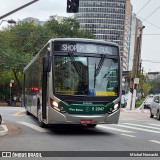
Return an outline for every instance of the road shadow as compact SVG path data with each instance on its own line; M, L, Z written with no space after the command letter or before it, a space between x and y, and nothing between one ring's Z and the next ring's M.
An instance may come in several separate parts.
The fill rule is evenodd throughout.
M54 125L50 125L48 129L52 132L49 133L53 134L64 135L71 135L71 136L75 135L78 136L76 135L84 136L82 135L87 136L85 135L95 136L99 135L104 136L112 136L115 134L102 130L101 130L95 127L94 128L90 128L84 125L70 124L58 124Z
M99 135L104 136L112 136L117 135L109 131L100 129L96 127L87 127L86 125L76 124L51 124L53 125L48 125L44 128L48 130L49 130L48 134L59 135L69 135L73 136L74 135L79 136L77 135L84 136L82 135L87 136L85 135L95 136ZM34 122L37 126L39 126L39 122L38 122L37 118L31 115L29 115L30 117Z

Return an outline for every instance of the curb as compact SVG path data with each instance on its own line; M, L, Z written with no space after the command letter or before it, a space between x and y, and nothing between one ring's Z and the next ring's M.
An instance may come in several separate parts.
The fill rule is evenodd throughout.
M0 125L0 136L3 136L8 134L9 133L8 129L6 125Z

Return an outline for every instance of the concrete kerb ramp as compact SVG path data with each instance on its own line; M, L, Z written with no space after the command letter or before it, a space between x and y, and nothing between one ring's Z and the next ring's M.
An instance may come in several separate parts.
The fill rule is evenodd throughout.
M8 129L6 125L0 125L0 136L3 136L8 134Z
M9 131L8 130L7 126L5 125L3 125L2 116L0 114L0 136L2 136L7 135Z

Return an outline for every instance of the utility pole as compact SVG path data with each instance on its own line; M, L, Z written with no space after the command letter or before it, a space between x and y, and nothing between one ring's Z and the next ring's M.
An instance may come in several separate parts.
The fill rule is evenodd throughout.
M8 12L7 14L1 16L0 19L0 20L18 11L36 2L40 0L34 0L30 2L24 5L23 5L20 7L16 9L11 11L12 12Z
M137 26L136 31L135 38L136 40L135 49L133 63L132 71L131 74L130 87L131 95L131 99L130 110L134 109L135 107L135 103L137 91L137 86L139 83L139 78L137 78L137 73L138 75L139 68L141 64L140 64L141 48L142 36L142 32L145 27L146 26L140 25L142 26Z

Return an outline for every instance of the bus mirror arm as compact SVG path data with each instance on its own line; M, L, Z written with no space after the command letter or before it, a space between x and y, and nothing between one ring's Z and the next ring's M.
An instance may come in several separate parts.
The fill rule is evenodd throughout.
M47 53L44 58L45 59L44 62L44 69L46 72L50 72L51 68L51 58L49 54L50 53Z

